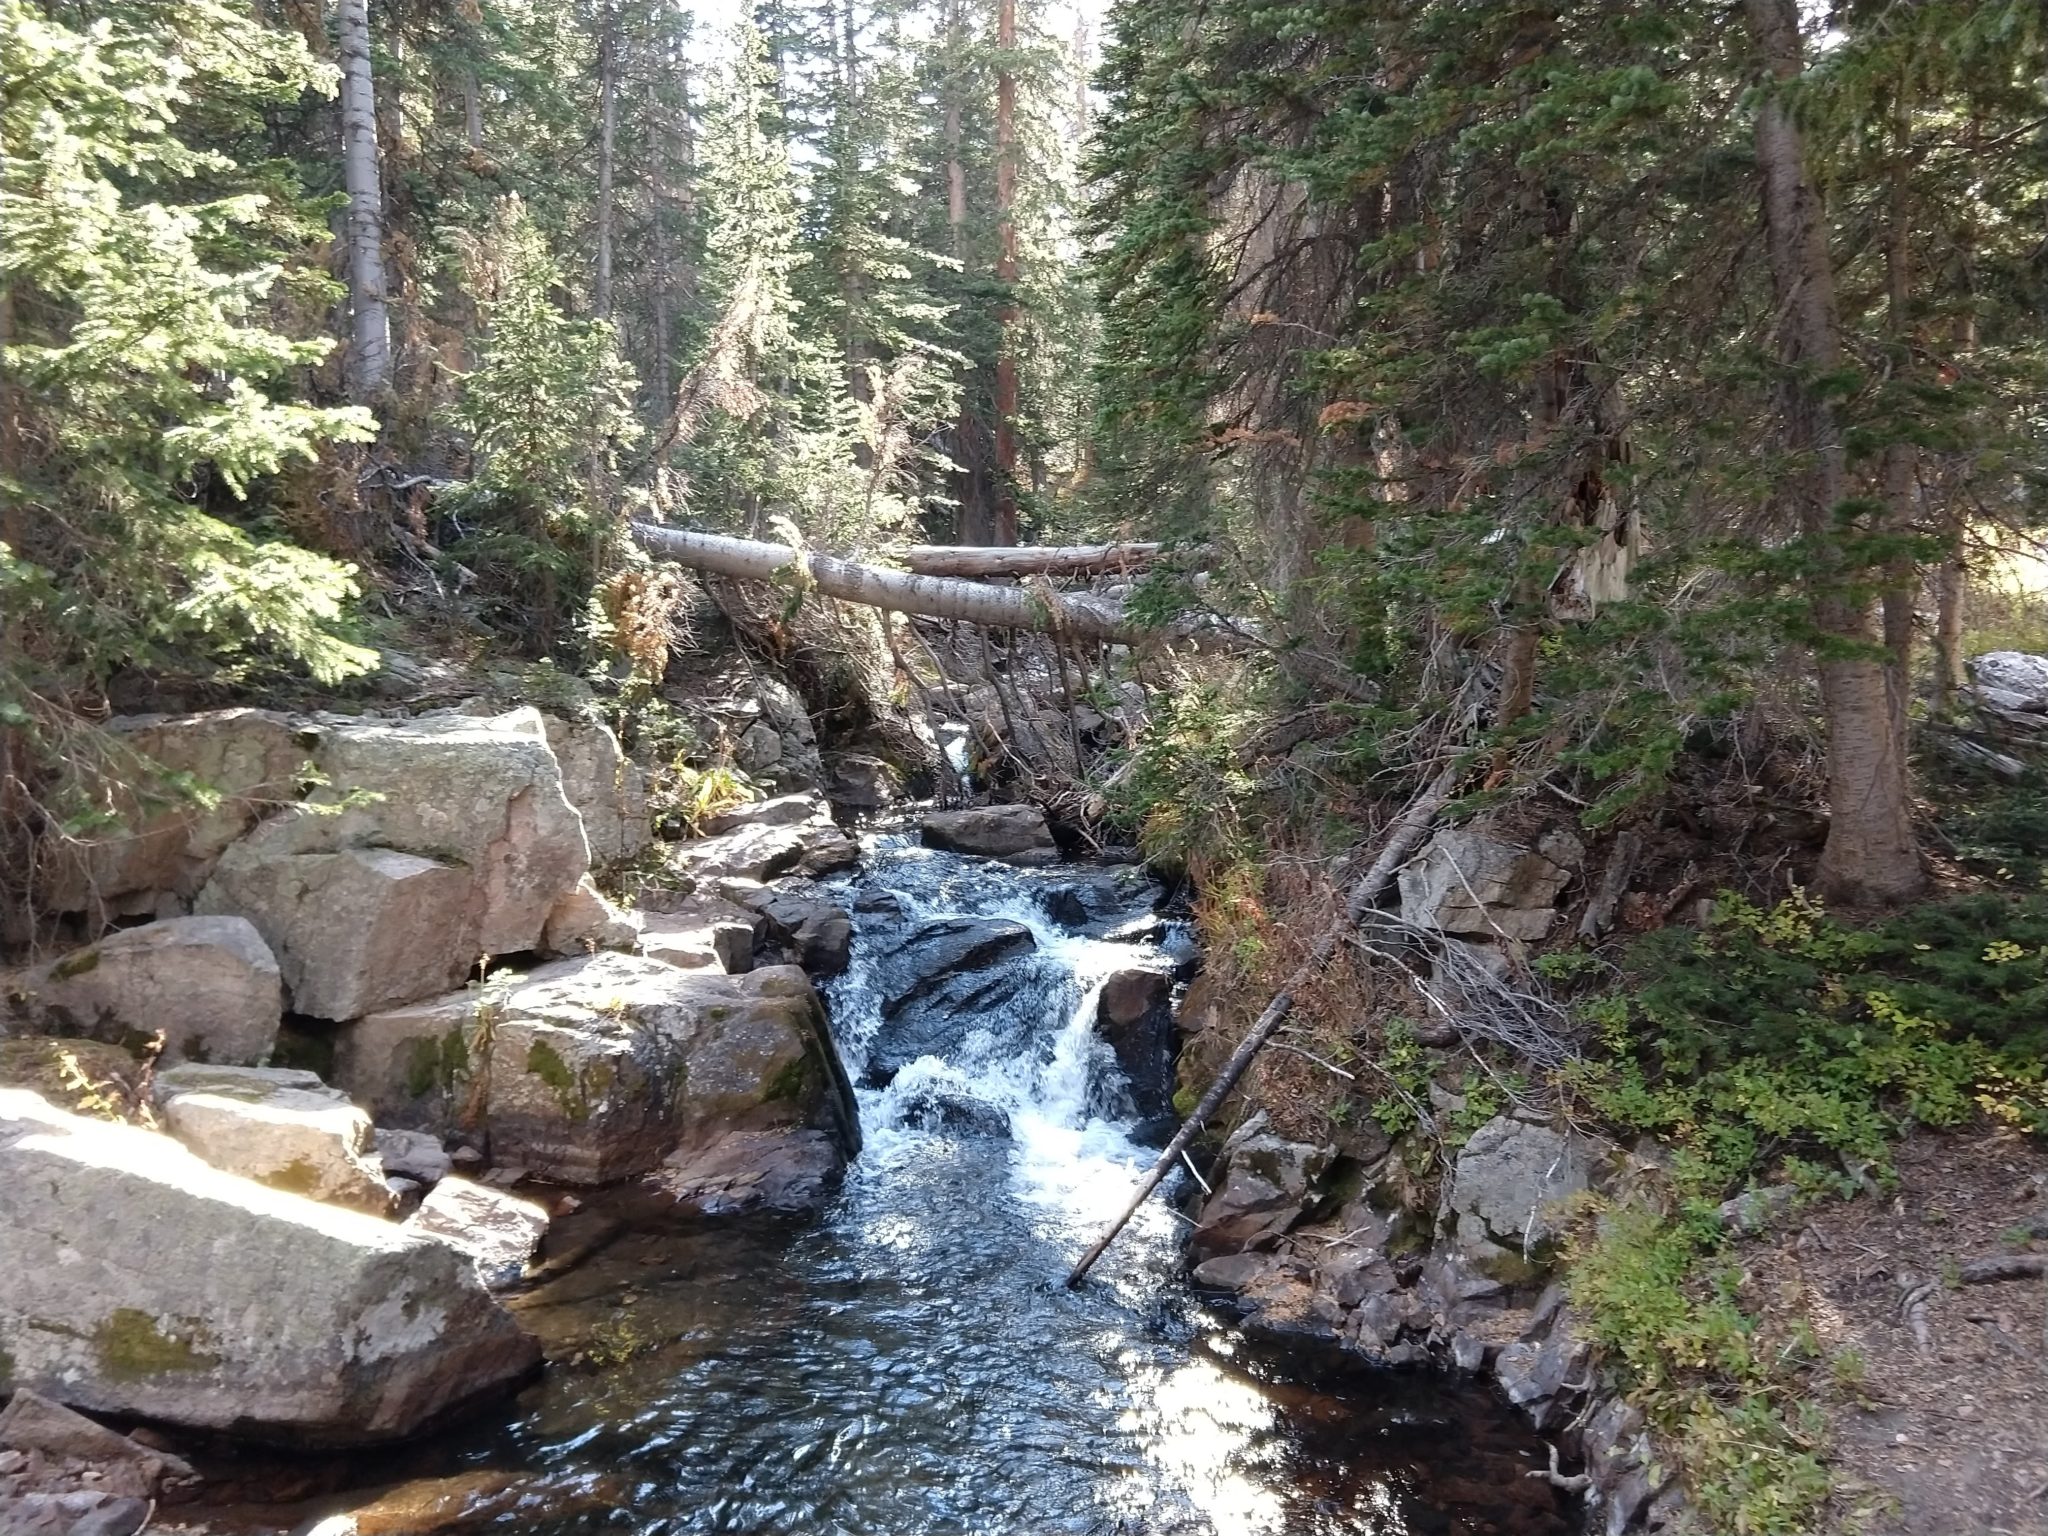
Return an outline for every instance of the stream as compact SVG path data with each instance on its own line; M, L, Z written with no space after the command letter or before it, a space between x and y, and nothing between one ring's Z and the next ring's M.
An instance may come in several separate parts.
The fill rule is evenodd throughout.
M515 1470L541 1490L486 1528L553 1536L604 1532L904 1536L945 1533L1146 1533L1150 1536L1559 1535L1579 1529L1570 1501L1522 1475L1542 1454L1531 1429L1493 1396L1442 1377L1367 1371L1325 1351L1255 1342L1205 1306L1182 1278L1175 1211L1153 1200L1078 1294L1063 1289L1062 1276L1155 1154L1129 1136L1135 1113L1116 1061L1090 1028L1103 978L1133 960L1134 945L1070 931L1035 894L1074 868L1030 874L877 836L838 897L857 912L853 966L829 987L834 1027L855 1082L862 1081L903 981L887 958L902 933L951 918L1005 919L1028 928L1034 946L969 975L952 975L920 1006L945 1043L859 1095L866 1147L822 1217L744 1219L629 1237L566 1278L523 1314L558 1362L511 1412L443 1447L441 1466Z

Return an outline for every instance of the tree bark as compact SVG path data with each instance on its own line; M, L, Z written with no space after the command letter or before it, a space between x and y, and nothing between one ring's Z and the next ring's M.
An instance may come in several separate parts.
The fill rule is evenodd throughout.
M1043 574L1088 575L1141 569L1155 562L1164 546L1156 543L1124 543L1086 546L1018 546L1007 548L941 545L915 545L904 551L903 562L913 573L964 578L978 578Z
M1828 743L1829 831L1815 880L1823 895L1854 904L1889 904L1911 899L1925 887L1911 817L1906 749L1892 701L1897 669L1872 626L1869 601L1856 595L1836 528L1837 509L1848 493L1845 444L1833 405L1817 377L1841 368L1842 352L1834 282L1818 188L1807 170L1803 133L1787 109L1781 87L1803 70L1798 0L1745 0L1744 10L1770 80L1757 109L1755 129L1766 237L1779 314L1780 434L1794 466L1779 480L1779 495L1793 507L1807 548L1809 613L1820 637L1816 657Z
M1016 81L1014 55L1017 44L1015 0L998 0L996 143L997 280L1005 288L998 313L999 333L994 405L995 473L992 544L1015 545L1018 538L1018 511L1016 495L1017 447L1015 429L1019 390L1016 350L1019 313L1015 295L1019 266L1015 210L1017 174Z
M633 535L651 555L711 573L755 581L802 580L827 596L893 611L993 627L1069 634L1081 639L1133 645L1155 634L1127 621L1118 606L1077 596L912 574L802 552L785 545L637 523Z
M601 17L598 62L600 83L599 155L596 218L596 267L593 288L593 310L599 319L609 319L612 311L613 248L615 215L614 194L618 67L617 10L615 0L606 0Z
M379 399L390 388L391 348L377 130L376 92L372 70L367 0L338 0L337 21L342 70L341 99L344 175L348 201L345 224L352 331L347 366L350 397L361 404Z

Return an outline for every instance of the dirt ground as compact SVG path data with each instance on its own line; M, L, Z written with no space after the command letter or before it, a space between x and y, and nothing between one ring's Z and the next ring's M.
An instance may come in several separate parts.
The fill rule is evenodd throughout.
M1828 1407L1842 1527L1881 1536L2048 1536L2048 1277L1964 1284L1962 1267L1978 1259L2048 1254L2048 1146L2012 1132L1965 1135L1916 1135L1898 1149L1899 1187L1797 1214L1778 1235L1747 1252L1754 1293L1805 1313L1826 1355L1838 1362Z

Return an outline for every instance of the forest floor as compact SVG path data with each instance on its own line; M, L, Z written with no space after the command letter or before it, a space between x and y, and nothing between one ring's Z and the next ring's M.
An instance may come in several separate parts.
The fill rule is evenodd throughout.
M2048 1250L2048 1240L2023 1234L2048 1231L2048 1145L2011 1131L1914 1135L1898 1147L1896 1189L1811 1209L1771 1239L1742 1250L1751 1295L1807 1318L1825 1355L1836 1362L1837 1399L1827 1405L1841 1523L1871 1536L2048 1536L2048 1283L2039 1277L1993 1284L1958 1284L1958 1266L1975 1259ZM1907 1299L1931 1282L1924 1299L1925 1342L1918 1337Z

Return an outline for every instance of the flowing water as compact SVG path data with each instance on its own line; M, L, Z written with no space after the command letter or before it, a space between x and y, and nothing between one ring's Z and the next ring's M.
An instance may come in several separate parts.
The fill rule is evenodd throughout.
M507 1422L473 1431L457 1448L468 1466L517 1469L550 1493L491 1527L553 1536L600 1532L908 1536L924 1533L1153 1533L1157 1536L1291 1536L1295 1533L1567 1533L1577 1524L1558 1494L1522 1476L1541 1449L1526 1426L1486 1395L1433 1377L1375 1373L1249 1340L1202 1306L1180 1278L1178 1215L1155 1199L1078 1294L1061 1278L1154 1154L1131 1140L1129 1095L1089 1024L1103 977L1132 960L1133 945L1077 935L1050 920L1032 890L1050 880L881 838L841 898L858 907L854 966L830 988L834 1025L856 1082L862 1079L893 986L884 953L904 932L943 917L1007 918L1029 927L1036 947L997 964L934 1005L957 1011L947 1045L859 1095L867 1144L835 1202L815 1221L745 1220L632 1236L554 1286L525 1316L557 1362Z

